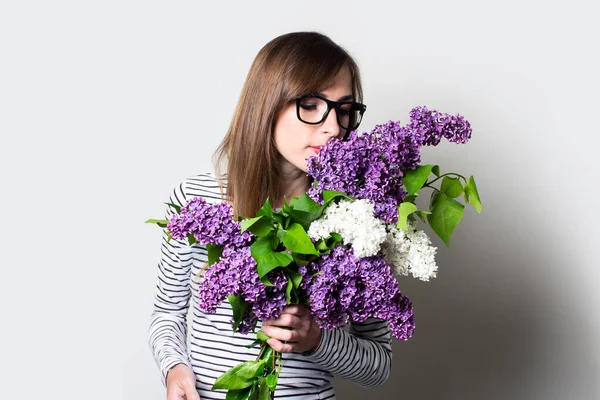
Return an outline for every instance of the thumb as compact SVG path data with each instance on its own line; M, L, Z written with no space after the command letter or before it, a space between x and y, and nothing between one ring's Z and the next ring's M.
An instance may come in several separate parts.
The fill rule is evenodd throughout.
M196 389L195 384L191 383L186 383L183 387L184 392L186 399L187 400L200 400L200 397L197 390Z

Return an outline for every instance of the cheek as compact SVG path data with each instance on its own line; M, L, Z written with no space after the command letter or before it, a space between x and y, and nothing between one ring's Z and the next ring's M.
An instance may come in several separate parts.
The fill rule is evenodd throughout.
M279 116L275 125L274 136L275 144L278 150L282 153L286 153L292 148L302 146L303 139L306 135L306 127L296 118L295 109L295 105L294 107L290 107L282 112Z

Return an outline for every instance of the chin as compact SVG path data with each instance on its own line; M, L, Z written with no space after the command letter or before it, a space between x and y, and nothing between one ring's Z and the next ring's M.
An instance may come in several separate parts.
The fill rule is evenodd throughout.
M308 168L307 167L307 162L306 160L302 160L304 161L300 163L295 165L297 169L304 172L305 173L307 173Z

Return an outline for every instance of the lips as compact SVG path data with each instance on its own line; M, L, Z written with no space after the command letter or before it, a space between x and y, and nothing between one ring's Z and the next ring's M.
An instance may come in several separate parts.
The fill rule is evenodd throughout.
M309 146L309 150L310 148L315 154L319 154L321 149L324 146Z

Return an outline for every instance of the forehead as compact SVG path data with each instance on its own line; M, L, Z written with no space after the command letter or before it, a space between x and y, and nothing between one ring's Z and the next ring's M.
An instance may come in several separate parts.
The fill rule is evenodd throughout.
M352 81L350 72L347 67L343 67L330 83L330 84L321 91L325 94L329 92L335 92L336 94L347 95L352 95Z

